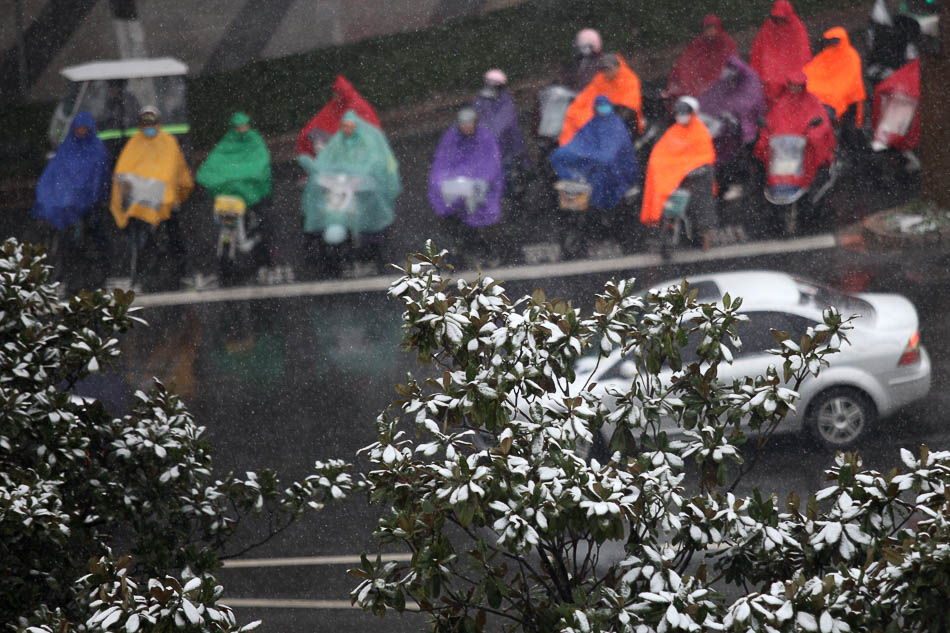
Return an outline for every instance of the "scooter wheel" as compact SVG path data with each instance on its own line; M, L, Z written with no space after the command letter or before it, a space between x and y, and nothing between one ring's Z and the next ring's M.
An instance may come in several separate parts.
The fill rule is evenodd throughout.
M786 237L793 237L797 235L799 228L799 213L800 215L799 203L796 201L790 205L785 209L783 218L784 222L784 232Z

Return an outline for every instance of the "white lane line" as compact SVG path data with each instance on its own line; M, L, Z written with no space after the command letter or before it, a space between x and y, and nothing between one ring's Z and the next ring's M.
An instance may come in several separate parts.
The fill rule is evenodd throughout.
M361 609L360 607L351 605L350 600L316 600L294 599L266 599L244 598L223 598L219 601L223 605L234 608L269 608L292 609ZM418 606L407 602L406 611L418 611Z
M281 558L235 559L224 560L223 568L253 568L287 566L307 566L330 565L359 564L361 560L359 555L338 555L334 556L288 557ZM411 561L412 555L407 553L399 553L395 554L385 554L381 557L383 561L406 562ZM375 560L375 556L368 556L371 560Z
M584 260L534 265L517 266L484 270L481 274L508 282L640 269L672 264L680 264L787 253L829 249L836 245L835 235L828 233L785 240L772 240L735 244L703 250L689 250L674 252L669 260L665 260L658 254L643 254L607 259ZM381 276L359 279L306 282L267 286L252 286L199 291L171 292L137 295L135 305L143 307L156 307L239 301L334 295L387 290L397 276ZM476 278L477 271L464 271L457 275L471 280Z

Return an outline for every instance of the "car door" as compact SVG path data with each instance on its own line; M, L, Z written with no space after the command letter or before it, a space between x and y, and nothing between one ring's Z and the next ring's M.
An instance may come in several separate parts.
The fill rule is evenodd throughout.
M794 341L799 340L809 326L816 325L808 319L797 315L776 311L756 311L746 313L750 321L740 324L738 330L743 349L734 352L734 359L732 364L722 363L719 368L719 379L728 385L732 380L765 375L770 365L775 365L781 376L781 357L767 353L767 349L777 349L777 344L770 331L772 329L789 333Z

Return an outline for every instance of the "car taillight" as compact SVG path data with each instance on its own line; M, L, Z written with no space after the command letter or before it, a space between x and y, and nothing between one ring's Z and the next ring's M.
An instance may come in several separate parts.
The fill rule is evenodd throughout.
M919 332L915 331L911 337L900 358L898 366L905 366L914 364L920 361Z

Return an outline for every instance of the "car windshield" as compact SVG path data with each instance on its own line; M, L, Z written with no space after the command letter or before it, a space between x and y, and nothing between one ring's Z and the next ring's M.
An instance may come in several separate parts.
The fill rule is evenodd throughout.
M78 109L90 112L96 120L100 133L115 130L125 131L136 129L139 109L146 105L154 105L160 110L162 126L166 128L173 126L172 132L180 132L174 128L187 124L184 77L178 76L168 76L121 80L100 80L88 82Z
M840 292L810 280L800 278L796 278L796 282L799 292L799 304L804 305L810 305L822 311L830 306L835 308L844 316L855 314L870 320L875 317L875 312L870 303L856 296Z

